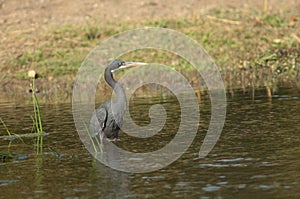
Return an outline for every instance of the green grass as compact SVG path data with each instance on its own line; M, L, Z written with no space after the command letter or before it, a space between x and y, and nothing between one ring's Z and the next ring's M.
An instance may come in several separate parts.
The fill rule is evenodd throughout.
M4 82L14 82L15 86L26 80L26 71L33 69L42 74L39 80L39 84L46 92L56 86L62 92L69 92L70 86L60 86L64 85L71 85L78 69L87 54L102 41L115 34L127 30L148 26L174 29L187 35L201 44L218 65L228 89L240 89L265 88L275 90L279 86L300 87L299 83L300 44L290 33L300 33L299 19L291 24L291 14L287 12L275 13L263 13L251 10L250 11L231 9L223 10L213 10L207 15L202 15L195 13L193 18L176 18L142 21L103 21L99 22L95 21L80 25L72 25L52 27L45 31L41 30L34 35L13 35L8 39L17 47L21 46L26 42L32 44L22 48L5 49L5 55L4 66L0 68ZM190 79L197 77L197 73L191 73L193 67L181 58L159 50L146 49L133 52L121 57L122 59L162 63L170 65Z
M283 17L282 17L278 14L266 14L268 15L263 15L262 17L262 21L266 24L273 27L287 27L288 25L288 21Z

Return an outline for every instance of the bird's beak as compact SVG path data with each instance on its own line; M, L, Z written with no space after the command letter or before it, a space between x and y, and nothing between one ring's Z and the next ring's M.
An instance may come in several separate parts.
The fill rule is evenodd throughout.
M147 63L141 62L125 62L125 65L120 67L121 68L128 68L132 67L139 66L147 65Z
M141 62L125 62L125 65L123 65L120 67L114 70L112 70L113 74L116 70L117 71L121 69L124 69L132 67L140 66L147 65L147 63Z

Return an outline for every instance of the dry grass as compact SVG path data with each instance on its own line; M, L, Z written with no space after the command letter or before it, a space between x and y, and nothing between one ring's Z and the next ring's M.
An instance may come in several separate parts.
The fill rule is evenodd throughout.
M3 40L5 42L1 46L1 75L0 82L4 91L15 94L19 93L24 94L24 83L27 71L31 69L36 70L41 76L36 86L54 101L69 100L71 92L73 80L80 65L87 54L102 40L120 32L139 27L151 26L169 28L182 32L199 42L209 53L219 67L229 91L240 89L246 90L254 88L266 88L266 96L277 90L278 86L300 87L299 78L300 48L300 26L298 17L287 13L272 13L264 14L254 11L244 12L234 9L226 10L213 10L207 15L194 15L190 18L184 18L153 20L139 22L133 21L113 22L109 21L88 23L84 25L59 26L34 32L30 29L9 32ZM189 64L177 57L160 51L139 51L123 56L124 59L139 59L169 64L185 75L193 82L195 88L200 87L198 74L193 73Z

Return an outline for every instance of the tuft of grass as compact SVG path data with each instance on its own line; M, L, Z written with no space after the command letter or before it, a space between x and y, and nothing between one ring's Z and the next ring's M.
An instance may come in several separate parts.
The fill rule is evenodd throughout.
M278 14L267 14L263 15L262 19L265 23L265 24L269 25L273 27L284 27L288 26L288 22L281 16Z
M97 24L92 25L88 23L86 27L84 28L85 36L87 40L92 40L99 39L101 36L100 26Z

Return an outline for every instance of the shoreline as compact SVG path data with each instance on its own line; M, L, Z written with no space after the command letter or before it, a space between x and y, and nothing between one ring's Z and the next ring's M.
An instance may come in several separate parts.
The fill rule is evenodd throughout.
M9 28L0 23L1 32L5 37L1 40L0 67L1 74L0 83L1 96L26 96L29 88L29 82L26 77L28 70L34 70L40 75L37 86L42 94L52 96L69 96L72 91L72 86L76 73L85 57L98 43L117 33L136 28L145 27L153 27L170 28L185 34L200 43L208 53L215 61L220 70L228 92L239 89L246 90L250 88L268 90L266 96L272 95L278 87L289 87L300 88L300 14L290 10L272 11L265 13L256 9L248 11L245 6L238 8L211 9L203 13L186 17L160 17L156 19L139 18L139 20L109 21L102 21L94 20L67 25L57 25L43 26L38 31L22 29L5 34ZM140 52L121 56L120 58L126 60L137 60L147 62L163 63L174 68L185 76L192 84L195 89L203 87L195 82L202 78L194 73L190 65L180 58L158 51L138 51Z

